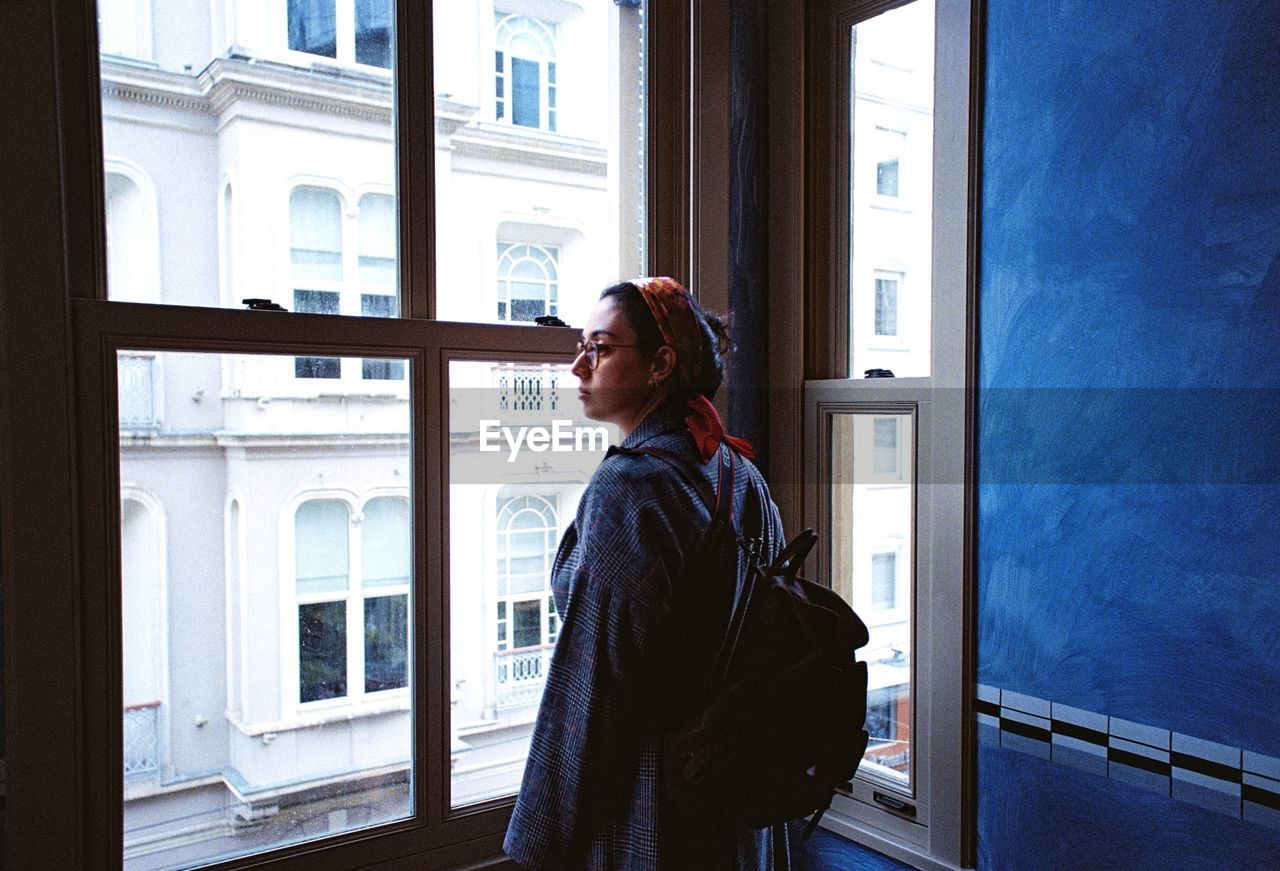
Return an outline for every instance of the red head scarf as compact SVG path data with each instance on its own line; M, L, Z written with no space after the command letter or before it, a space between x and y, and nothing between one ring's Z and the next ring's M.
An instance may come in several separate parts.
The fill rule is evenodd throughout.
M636 279L631 282L640 292L656 321L665 343L675 351L677 372L682 382L691 385L699 384L703 359L704 337L698 321L692 297L677 281L667 276ZM705 395L699 392L687 403L690 413L685 420L705 463L714 455L721 442L725 442L746 458L755 458L755 451L748 441L727 434L714 406Z

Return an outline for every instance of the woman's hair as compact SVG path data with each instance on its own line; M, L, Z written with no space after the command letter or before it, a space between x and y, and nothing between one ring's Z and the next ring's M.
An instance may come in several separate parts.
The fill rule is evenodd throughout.
M702 351L700 365L696 367L677 366L671 376L669 389L671 399L681 402L699 393L712 400L722 382L725 357L730 349L730 338L725 320L715 313L704 311L694 300L692 308L700 330ZM601 300L610 299L619 306L637 335L637 350L646 357L651 357L665 342L658 325L640 290L632 282L623 282L605 289L600 296ZM694 384L685 373L697 371Z

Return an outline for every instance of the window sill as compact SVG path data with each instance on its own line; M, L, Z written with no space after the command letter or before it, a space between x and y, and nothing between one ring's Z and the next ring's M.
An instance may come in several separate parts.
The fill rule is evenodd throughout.
M412 708L411 698L407 692L373 703L350 704L318 711L301 712L292 718L251 723L246 723L232 713L226 713L227 721L245 736L265 738L280 733L358 719L410 712Z

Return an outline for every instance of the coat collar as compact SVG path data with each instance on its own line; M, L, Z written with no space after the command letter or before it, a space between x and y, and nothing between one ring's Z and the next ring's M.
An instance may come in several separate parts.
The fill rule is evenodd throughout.
M683 431L687 429L681 409L668 406L664 406L651 412L624 440L621 447L626 448L633 448L641 445L655 438L669 433Z

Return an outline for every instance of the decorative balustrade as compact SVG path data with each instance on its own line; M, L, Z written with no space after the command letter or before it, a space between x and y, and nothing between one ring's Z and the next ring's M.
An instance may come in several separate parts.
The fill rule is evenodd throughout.
M504 364L495 367L493 377L497 391L498 415L506 423L546 422L554 418L566 416L559 393L561 374L556 367ZM579 409L568 409L568 416L574 416Z
M536 703L540 700L554 645L546 645L535 648L528 648L512 651L500 651L495 653L496 705L500 709Z
M148 773L157 770L159 766L159 701L153 701L124 707L123 731L124 737L124 774L128 776Z

